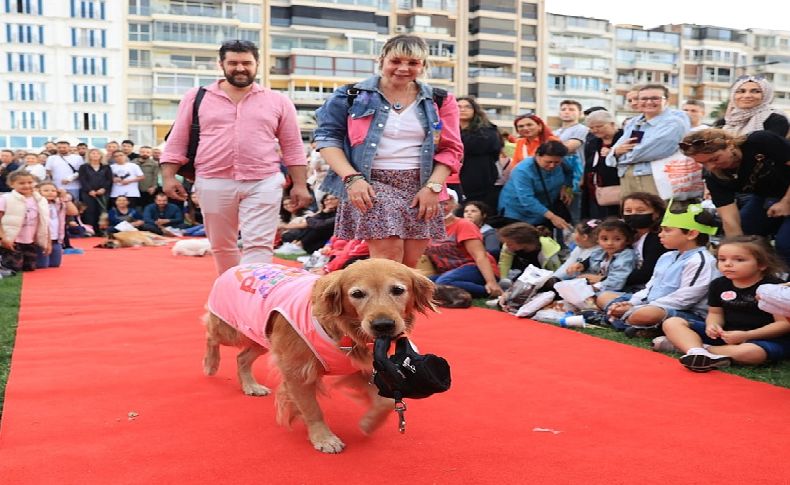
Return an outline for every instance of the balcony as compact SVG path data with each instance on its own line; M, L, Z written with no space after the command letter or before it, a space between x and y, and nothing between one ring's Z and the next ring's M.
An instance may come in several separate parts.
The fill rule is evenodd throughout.
M454 15L457 9L457 4L456 0L399 0L397 5L399 10L407 10L422 9L440 11Z
M469 74L470 79L472 77L476 78L479 77L492 77L504 79L515 79L516 74L512 72L509 72L494 68L478 68L470 67Z

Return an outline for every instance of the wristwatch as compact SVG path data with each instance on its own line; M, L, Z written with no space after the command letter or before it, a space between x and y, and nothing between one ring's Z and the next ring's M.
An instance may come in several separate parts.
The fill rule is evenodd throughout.
M442 191L443 185L443 184L436 182L429 181L424 185L433 192L438 194Z

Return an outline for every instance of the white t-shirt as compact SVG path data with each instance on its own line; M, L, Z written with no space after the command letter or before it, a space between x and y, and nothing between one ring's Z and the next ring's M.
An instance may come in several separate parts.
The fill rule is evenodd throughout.
M414 102L399 113L394 110L390 110L372 165L372 169L393 170L405 170L416 169L420 168L421 150L425 136L425 132L417 116L417 103Z
M85 163L82 157L74 154L62 155L55 154L48 157L45 165L46 169L51 175L53 181L58 188L63 188L69 190L75 190L80 188L80 184L77 178L77 172L80 166ZM72 180L64 184L63 180Z
M23 168L29 173L33 175L39 179L39 181L44 181L47 177L46 169L45 165L39 163L31 165L25 165Z
M123 164L114 164L110 166L114 178L119 178L123 179L141 177L144 175L140 167L135 163L127 162ZM113 182L110 197L114 198L119 196L134 197L140 197L139 182L135 182L127 184L121 184Z

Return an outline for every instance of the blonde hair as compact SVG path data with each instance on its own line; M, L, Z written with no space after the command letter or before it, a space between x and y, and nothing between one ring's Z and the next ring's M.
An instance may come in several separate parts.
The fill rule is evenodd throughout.
M708 154L723 150L729 146L738 147L745 142L747 137L733 134L733 132L727 130L715 128L710 128L691 132L685 136L679 145L681 150L684 155L691 156L698 154ZM718 169L714 169L710 172L719 179L729 180L733 177Z
M428 56L430 51L428 45L421 37L410 34L399 34L389 39L382 48L379 60L379 69L383 68L383 62L385 58L390 56L420 59L423 63L423 73L427 73L429 69Z

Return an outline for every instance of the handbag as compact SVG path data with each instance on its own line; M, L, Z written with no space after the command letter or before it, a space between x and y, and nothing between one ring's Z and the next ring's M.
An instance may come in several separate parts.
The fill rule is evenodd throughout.
M595 174L595 197L596 203L600 206L612 206L620 204L622 195L621 190L619 185L601 186L601 175L597 171ZM599 151L596 150L592 164L592 166L595 170L599 161Z
M619 205L621 201L621 189L619 185L615 185L603 187L595 186L595 197L596 201L599 206L612 206Z

